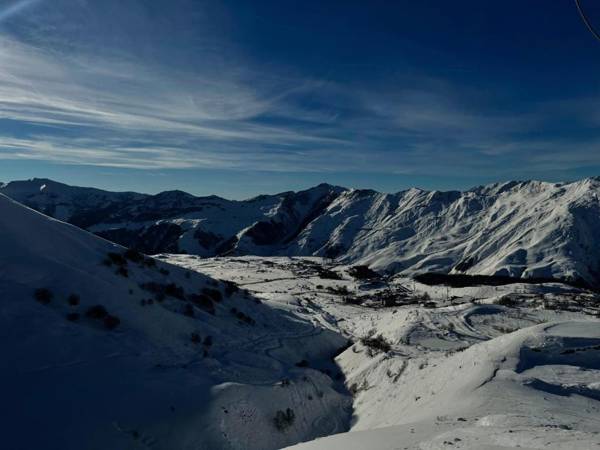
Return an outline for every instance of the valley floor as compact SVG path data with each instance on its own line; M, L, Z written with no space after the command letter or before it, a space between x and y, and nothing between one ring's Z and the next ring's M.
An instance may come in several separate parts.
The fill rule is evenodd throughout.
M292 324L287 333L265 335L219 356L214 362L225 378L244 378L252 365L263 368L264 385L275 382L264 368L273 367L278 378L283 374L277 370L291 353L301 355L292 385L295 393L272 401L292 402L293 416L276 432L303 440L310 435L333 435L292 447L299 449L503 449L507 448L552 449L600 449L600 304L593 294L560 284L459 287L427 286L402 277L389 280L360 280L350 275L350 267L329 265L319 258L265 258L251 257L203 259L187 255L159 255L165 261L224 280L233 281L267 305L286 314ZM350 343L332 362L321 356L314 346L323 345L323 333ZM228 419L235 434L235 421L241 421L256 397L253 392L241 397L238 390L230 402L249 402L249 408L236 408ZM330 404L322 404L322 394L315 384L304 386L298 381L307 378L325 386L330 379L333 394L325 396ZM273 391L267 390L261 401L268 401ZM313 417L311 424L297 418ZM252 431L243 438L253 441ZM246 346L254 354L249 361Z

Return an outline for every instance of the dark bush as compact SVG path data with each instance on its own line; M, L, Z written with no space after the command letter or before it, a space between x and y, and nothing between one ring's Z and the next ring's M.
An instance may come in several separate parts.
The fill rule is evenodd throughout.
M140 283L140 288L147 291L155 294L164 292L164 285L154 282L149 282L141 284Z
M360 305L364 303L364 298L359 297L355 296L347 295L342 298L344 303L349 304L356 305Z
M103 322L104 325L106 329L112 330L119 326L120 322L121 322L119 318L113 315L108 314L104 317Z
M194 309L192 305L188 303L188 304L185 305L183 310L183 314L189 317L194 317L195 313L194 314Z
M80 304L80 299L79 295L75 294L70 294L67 300L68 304L72 306L76 306Z
M210 297L213 301L217 302L221 302L223 298L223 297L220 291L216 289L206 288L204 288L202 292L206 295Z
M45 288L39 288L34 291L34 298L40 303L46 305L50 303L53 297L52 293L49 289Z
M145 266L150 267L154 267L156 266L156 262L154 258L148 257L146 257L143 262Z
M230 312L234 315L235 315L238 320L247 324L251 325L255 325L255 320L251 318L251 317L234 307L235 308L231 308Z
M126 267L122 266L118 268L115 273L118 275L125 277L128 277L128 271Z
M415 296L418 300L423 302L427 302L431 300L431 298L428 292L423 292L419 294L418 294Z
M174 283L170 283L165 286L164 291L165 295L170 296L176 298L180 300L184 300L185 298L185 293L182 287L178 286Z
M160 267L159 271L162 275L166 275L165 276L170 274L170 273L167 269L161 268Z
M198 333L194 332L192 332L190 338L191 342L195 344L198 344L202 342L201 337Z
M75 321L79 320L80 316L80 314L75 312L71 312L66 315L67 320L71 321Z
M143 262L145 258L143 254L138 251L134 249L128 249L124 252L123 256L130 261L134 262L135 263L141 263Z
M329 269L322 267L319 266L316 268L319 278L323 279L338 280L343 280L342 276L335 272Z
M192 303L207 312L214 315L215 313L215 307L213 301L207 296L203 294L192 294L187 297Z
M370 349L379 352L379 351L387 353L391 350L391 346L387 340L382 336L380 335L376 337L366 337L361 339L361 343Z
M295 413L291 408L287 408L285 411L279 410L276 413L274 420L274 424L278 431L284 431L292 425L295 419Z
M371 279L381 278L381 275L376 272L372 270L367 266L363 265L358 265L350 268L348 271L349 274L356 279L362 280Z
M256 321L251 317L247 315L243 315L241 319L244 322L249 325L255 325L256 323Z
M308 361L304 359L297 363L296 362L296 366L302 368L309 367L309 363Z
M394 294L390 293L384 293L379 296L379 300L381 300L383 306L386 307L393 307L397 305L398 299Z
M120 266L124 266L127 265L127 261L124 256L118 253L113 252L109 252L107 255L108 261L109 261L113 264Z
M327 286L327 291L337 295L347 295L350 293L347 287L345 286Z
M108 312L104 306L100 305L96 305L91 307L86 311L86 316L93 319L101 319L105 318L108 314Z
M140 288L147 291L155 294L156 301L160 301L164 300L165 296L170 296L181 300L185 300L185 293L182 287L178 286L174 283L164 284L153 282L148 282L140 285Z
M518 305L518 301L514 298L509 295L499 298L495 303L498 305L500 305L508 307L514 307Z
M212 336L209 335L204 338L203 345L207 347L209 347L213 345L213 340Z
M225 287L224 291L226 296L229 297L239 290L239 287L233 282L229 281L225 281L223 282Z

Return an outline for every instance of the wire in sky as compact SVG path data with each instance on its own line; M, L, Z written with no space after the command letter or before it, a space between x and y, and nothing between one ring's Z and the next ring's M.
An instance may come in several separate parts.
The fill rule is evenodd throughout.
M600 41L600 35L593 27L589 21L582 7L581 8L580 0L575 0L576 5L580 16L586 26L592 35L599 41Z

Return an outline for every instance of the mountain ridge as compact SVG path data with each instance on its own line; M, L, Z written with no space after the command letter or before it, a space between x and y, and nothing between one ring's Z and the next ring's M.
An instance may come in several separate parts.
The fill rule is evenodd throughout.
M49 184L65 188L86 190L112 194L133 194L137 196L150 197L160 196L169 193L179 193L198 199L218 199L233 202L246 202L265 197L279 196L301 192L323 187L341 189L347 191L353 191L374 193L386 195L395 195L414 190L423 192L436 193L463 193L474 192L495 187L500 188L509 188L519 185L532 184L554 186L562 186L584 182L600 182L600 175L565 181L547 181L536 179L519 179L493 182L486 184L474 185L465 189L451 189L447 190L435 189L428 189L415 186L391 192L377 190L370 188L352 188L323 182L307 188L296 191L292 190L278 192L271 194L259 194L253 197L238 199L231 199L216 194L198 195L179 189L169 189L153 194L129 190L122 191L86 186L74 185L48 178L41 178L35 177L27 179L13 180L6 182L0 182L0 189L7 189L12 190L13 186L29 187L32 191L45 184Z
M227 200L216 196L199 197L180 191L169 191L153 195L128 192L118 193L90 188L78 188L44 179L11 182L0 188L0 192L41 212L84 228L112 241L150 253L190 253L205 257L225 255L292 256L324 256L344 263L365 264L382 271L409 274L432 272L499 275L523 278L536 277L581 280L594 285L600 284L599 234L600 214L600 177L590 177L578 181L554 183L534 180L499 182L462 191L430 191L414 188L391 194L362 189L349 189L324 183L303 191L258 196L248 200Z

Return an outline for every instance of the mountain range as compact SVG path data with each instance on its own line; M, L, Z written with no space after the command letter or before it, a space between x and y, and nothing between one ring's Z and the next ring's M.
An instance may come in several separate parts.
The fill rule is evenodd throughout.
M599 303L595 293L559 283L521 283L499 286L438 287L400 276L379 282L375 273L365 280L356 266L333 263L329 259L243 256L208 258L187 254L164 254L151 257L35 211L0 193L0 349L3 356L0 384L6 386L2 411L6 449L171 449L276 450L291 445L299 449L482 448L597 448L600 362ZM263 231L264 244L248 231L238 232L231 253L309 251L310 233L322 233L327 242L349 242L352 246L337 259L380 264L399 242L417 252L446 238L459 246L458 227L467 227L477 211L484 221L494 212L510 220L489 236L520 236L520 229L534 228L518 242L537 236L549 252L568 255L554 260L565 265L592 261L593 247L580 255L565 253L582 239L595 242L594 179L560 186L565 190L557 200L549 186L531 183L483 188L494 200L478 209L464 200L468 193L442 194L414 190L390 195L323 186L304 192L267 196L246 202L227 202L261 219L249 227ZM4 186L53 211L54 217L70 217L84 206L89 216L110 204L127 203L131 215L145 213L141 205L160 204L164 210L176 211L207 200L188 196L179 204L150 195L110 193L38 180ZM149 225L204 223L199 209L164 219L148 219ZM361 215L363 229L381 219L380 229L338 234L355 214ZM408 204L420 195L430 196L430 213ZM387 231L389 242L380 252L367 250ZM398 232L412 212L415 234ZM406 211L385 212L394 197ZM227 222L226 200L212 198L223 207L219 221ZM483 224L472 224L463 234L482 233ZM554 228L554 248L543 239ZM34 196L26 194L34 183L40 184ZM498 243L496 255L508 244ZM249 207L256 200L264 209Z
M535 181L513 181L482 186L464 191L430 191L414 188L391 194L367 190L350 189L324 184L302 191L260 196L242 201L227 200L216 196L199 197L180 191L169 191L151 195L128 192L112 192L91 188L71 186L46 179L15 181L0 185L0 193L45 214L85 229L116 243L150 254L165 253L187 253L206 257L230 255L289 256L323 256L343 263L368 265L375 270L409 275L430 272L500 275L523 278L557 278L600 285L600 178L588 178L574 182L554 183Z

